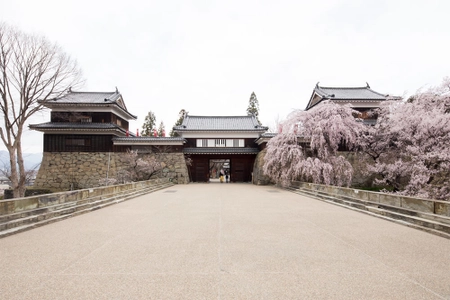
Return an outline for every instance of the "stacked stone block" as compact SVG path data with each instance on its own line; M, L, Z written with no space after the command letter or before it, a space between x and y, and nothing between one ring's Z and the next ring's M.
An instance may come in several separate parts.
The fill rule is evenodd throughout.
M43 159L33 187L50 189L54 191L59 191L79 189L94 187L99 186L100 179L111 178L115 178L119 170L126 167L126 165L124 157L125 153L117 153L99 152L95 153L81 152L44 152ZM175 183L185 184L189 182L187 167L182 153L165 153L163 154L154 154L158 160L163 161L163 169L157 177L169 178Z

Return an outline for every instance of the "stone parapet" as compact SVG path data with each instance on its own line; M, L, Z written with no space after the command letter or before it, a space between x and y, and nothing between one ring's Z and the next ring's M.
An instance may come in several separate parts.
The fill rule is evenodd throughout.
M54 191L61 191L74 190L99 186L100 180L108 178L115 178L120 170L126 168L125 153L103 152L87 153L89 152L44 152L43 159L34 184L35 188L45 188ZM163 154L154 154L158 160L162 161L164 168L156 177L170 178L174 183L184 184L189 183L189 177L183 153L165 153Z
M50 206L72 202L75 202L80 200L104 196L107 195L112 195L131 190L141 190L146 188L152 186L168 183L170 182L169 178L163 178L159 179L154 179L146 181L135 182L124 184L107 186L71 191L62 192L49 194L4 200L0 200L0 216L36 209L44 208Z
M450 217L450 202L446 201L434 200L411 197L406 196L361 190L357 189L333 186L309 183L295 181L291 183L293 187L307 189L313 191L339 196L343 196L358 199L395 207L403 208L420 212L445 216Z

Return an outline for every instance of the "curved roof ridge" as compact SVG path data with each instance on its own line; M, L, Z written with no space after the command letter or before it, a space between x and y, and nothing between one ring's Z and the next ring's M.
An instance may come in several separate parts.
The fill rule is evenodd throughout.
M337 90L341 91L350 90L364 90L369 91L372 93L385 98L388 95L377 92L369 87L370 86L360 87L329 87L317 86L316 85L315 90L319 92L324 96L331 96L335 94L329 93L330 91L328 90Z
M129 112L126 106L121 93L117 90L110 92L101 92L95 91L91 92L81 91L73 91L71 90L59 97L51 99L45 101L41 101L45 106L50 107L56 105L92 105L96 106L101 105L115 105L119 110L127 115L127 118L137 119L137 117Z
M318 86L319 90L320 88L331 89L370 89L370 88L366 86L360 87L332 87L326 86L328 87L322 86Z
M116 91L110 92L101 92L97 91L93 92L85 91L73 91L73 90L67 93L83 93L98 94L111 94L120 93Z
M370 90L372 92L381 96L386 97L389 95L387 94L383 94L375 91L369 87L368 86L368 90Z
M231 116L217 115L188 115L185 117L189 117L206 118L212 118L210 117L217 118L222 118L239 117L246 117L244 118L253 117L250 115L229 115Z
M268 128L261 125L259 123L254 115L226 116L199 116L187 115L184 119L182 124L178 126L172 127L176 130L187 131L191 130L198 131L207 131L211 130L216 131L237 131L256 131L267 130Z

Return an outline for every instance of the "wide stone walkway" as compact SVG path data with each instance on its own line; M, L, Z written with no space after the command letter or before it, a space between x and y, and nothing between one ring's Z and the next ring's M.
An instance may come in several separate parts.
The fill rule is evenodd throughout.
M211 184L179 185L93 212L12 236L0 240L0 299L450 299L450 240L323 202L305 197L272 187L263 187L246 184Z

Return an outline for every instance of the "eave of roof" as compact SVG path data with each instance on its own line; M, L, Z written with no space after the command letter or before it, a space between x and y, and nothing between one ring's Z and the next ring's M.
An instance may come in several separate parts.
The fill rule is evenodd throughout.
M46 101L38 100L38 103L42 104L49 108L65 106L73 106L96 107L101 107L113 105L132 119L137 119L137 117L129 112L128 111L124 102L121 94L116 90L115 92L74 92L70 91L66 94L58 98L47 100Z
M109 107L112 105L130 118L136 120L137 116L134 115L129 112L116 103L107 102L105 103L75 103L77 102L72 103L68 102L60 103L52 103L50 104L47 100L44 105L49 108L64 107L72 107L76 106L77 107Z
M265 133L260 136L260 137L255 140L255 144L256 142L259 146L260 145L265 142L268 142L269 140L277 135L277 133Z
M187 148L183 149L183 153L186 154L246 154L255 155L259 153L259 149L257 148L237 148L219 147L213 148L199 147L197 148Z
M187 142L184 138L174 137L117 137L112 139L114 144L121 145L156 145L167 144L182 145Z
M254 132L252 133L259 132L264 132L269 128L261 129L262 128L258 129L251 130L245 129L235 129L231 130L223 129L178 129L177 127L173 127L174 131L181 132L206 132L204 133L211 132L209 133L218 132Z
M58 131L68 131L68 130L77 132L80 131L103 131L103 132L107 131L111 132L112 131L120 132L126 135L126 130L115 124L111 123L79 123L57 122L46 122L48 123L34 124L30 124L29 127L31 130L35 130L43 132Z
M307 110L326 100L339 101L364 102L374 102L383 101L387 100L388 96L377 92L371 89L369 85L362 87L327 87L319 86L317 83L312 94L308 103L305 110ZM315 95L319 96L320 100L313 104L311 103L315 97Z
M271 138L276 136L277 134L278 133L268 132L270 133L265 133L260 136L262 138Z
M114 140L127 141L155 141L159 140L172 141L186 141L186 139L179 137L154 137L144 136L140 136L138 137L120 137L114 138Z

